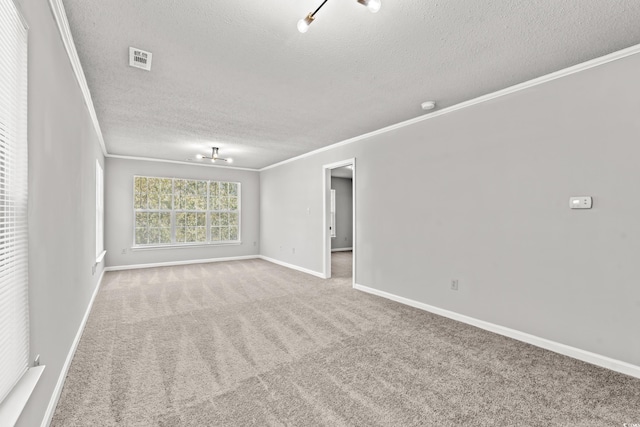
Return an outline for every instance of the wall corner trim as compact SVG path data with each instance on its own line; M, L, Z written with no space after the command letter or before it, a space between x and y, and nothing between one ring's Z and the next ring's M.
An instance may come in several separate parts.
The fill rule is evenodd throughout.
M70 349L59 376L40 427L48 427L51 422L65 382L70 366L77 349L96 297L103 281L105 270L103 269L94 291L91 297L84 315Z
M244 256L224 257L219 258L203 259L176 261L140 264L113 266L105 267L104 271L118 271L149 268L162 267L208 263L255 259L260 257L257 255L248 255Z
M604 368L628 375L640 379L640 366L635 365L598 354L539 337L523 332L474 318L451 311L433 306L363 285L355 284L354 288L358 290L394 301L438 315L458 321L501 335L520 341Z
M319 272L302 267L292 264L288 263L272 258L261 255L260 254L259 258L266 261L282 266L295 270L308 274L324 279L326 279L325 275Z
M59 32L64 45L77 81L82 93L104 156L108 155L107 151L90 92L83 69L81 65L77 51L75 46L62 0L49 0L50 7L58 27Z

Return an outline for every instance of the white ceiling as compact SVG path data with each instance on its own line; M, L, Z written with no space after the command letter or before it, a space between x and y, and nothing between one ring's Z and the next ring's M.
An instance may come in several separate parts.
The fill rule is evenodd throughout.
M297 32L296 21L315 9L322 0L239 1L211 0L174 1L170 0L64 0L75 44L88 82L109 154L184 161L209 152L212 145L220 147L220 157L234 157L234 166L258 168L424 114L419 103L434 99L443 108L640 43L640 0L434 0L382 0L382 9L374 15L354 0L328 0L305 35ZM152 70L148 72L127 66L129 45L153 52Z

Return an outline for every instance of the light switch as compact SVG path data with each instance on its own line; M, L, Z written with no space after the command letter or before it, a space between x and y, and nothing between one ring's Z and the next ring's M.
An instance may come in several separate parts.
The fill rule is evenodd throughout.
M570 208L573 209L591 209L592 207L592 198L589 196L578 196L574 197L570 197Z

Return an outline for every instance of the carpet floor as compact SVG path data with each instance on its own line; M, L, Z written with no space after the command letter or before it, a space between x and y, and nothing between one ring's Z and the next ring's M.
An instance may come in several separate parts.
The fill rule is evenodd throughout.
M106 273L72 363L51 426L496 426L621 426L625 423L640 423L640 380L565 357L533 346L352 289L349 252L333 254L333 279L323 280L260 260L235 261Z

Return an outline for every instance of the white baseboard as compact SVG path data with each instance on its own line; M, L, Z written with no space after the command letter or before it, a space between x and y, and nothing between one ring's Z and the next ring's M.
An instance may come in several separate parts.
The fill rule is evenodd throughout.
M348 251L352 251L352 247L348 247L346 248L339 248L331 249L331 252Z
M299 271L321 278L325 279L326 277L324 274L292 264L281 261L275 259L260 255L259 258L266 261L279 265L292 269Z
M72 361L83 333L87 321L91 311L92 307L101 285L104 277L105 269L103 269L94 291L92 295L83 318L65 361L52 395L44 417L40 427L48 427L52 418L59 399Z
M355 289L388 299L458 321L495 333L511 338L595 365L638 378L640 378L640 367L632 364L614 359L601 355L542 338L516 330L474 318L396 295L359 284L354 284Z
M164 262L143 264L126 265L105 267L105 271L114 271L138 269L172 266L196 264L218 262L241 260L256 259L260 257L257 255L246 255L248 256L225 257L219 258L203 259L179 261Z

